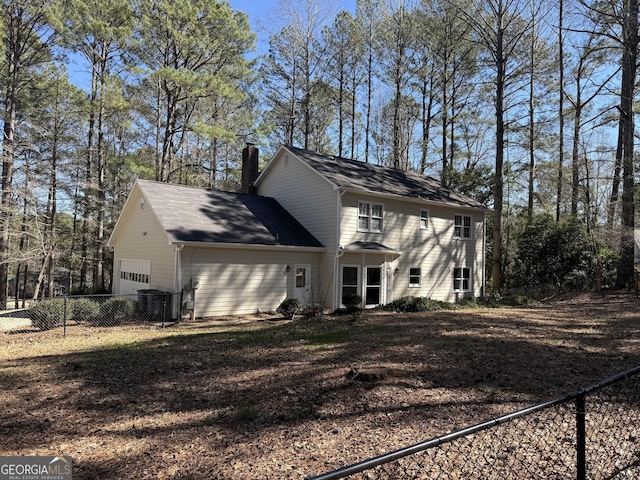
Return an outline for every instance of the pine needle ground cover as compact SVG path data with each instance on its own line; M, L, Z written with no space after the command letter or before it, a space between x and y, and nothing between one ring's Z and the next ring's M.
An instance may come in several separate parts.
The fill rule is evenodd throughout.
M354 322L348 317L285 321L276 317L264 317L248 322L209 322L160 330L123 326L115 328L70 327L64 339L59 330L0 335L0 455L72 455L74 463L74 478L207 478L226 479L305 478L512 412L571 391L640 364L640 301L631 293L619 292L600 295L582 294L526 308L475 309L414 314L370 313ZM368 381L360 381L359 372L383 372Z

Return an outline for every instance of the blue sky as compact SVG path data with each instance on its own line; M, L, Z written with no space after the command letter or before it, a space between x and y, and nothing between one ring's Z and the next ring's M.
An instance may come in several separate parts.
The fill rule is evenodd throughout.
M229 0L231 7L235 10L243 11L249 15L249 19L252 30L258 35L258 53L262 53L267 50L269 35L263 28L260 28L260 21L268 28L272 26L268 24L270 17L274 17L270 12L277 8L280 0ZM85 59L76 54L70 54L67 63L67 67L71 78L71 82L82 88L88 89L89 74ZM354 13L355 9L356 0L334 0L340 9L347 9Z
M243 11L249 15L249 19L252 29L258 36L259 51L261 44L265 50L268 43L268 35L261 26L261 22L268 29L272 26L268 24L269 19L273 17L272 11L276 9L280 0L229 0L231 7L235 10ZM355 14L355 8L356 0L333 0L340 11L346 9ZM286 22L286 19L281 19L281 21Z

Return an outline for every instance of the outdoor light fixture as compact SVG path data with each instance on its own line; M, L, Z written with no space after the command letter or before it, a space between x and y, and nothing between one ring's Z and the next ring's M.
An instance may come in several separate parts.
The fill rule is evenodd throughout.
M291 266L289 265L287 265L285 269L285 270L287 273L291 271Z

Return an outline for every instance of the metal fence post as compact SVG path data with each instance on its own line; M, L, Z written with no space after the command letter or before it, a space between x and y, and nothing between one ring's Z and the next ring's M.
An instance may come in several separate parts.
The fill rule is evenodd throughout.
M586 396L584 392L579 392L576 398L576 430L577 452L577 480L586 480L586 400Z
M165 327L166 303L167 305L167 293L165 292L162 297L162 312L161 316L162 316L161 324L161 328L164 329Z
M63 297L63 337L66 337L67 316L67 297L65 294Z

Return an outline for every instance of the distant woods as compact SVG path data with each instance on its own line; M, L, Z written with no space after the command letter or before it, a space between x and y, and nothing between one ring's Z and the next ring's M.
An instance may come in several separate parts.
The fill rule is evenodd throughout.
M234 191L239 185L240 151L247 140L259 146L264 161L282 143L430 175L492 207L487 245L489 287L496 291L534 285L579 288L630 285L633 279L633 236L635 212L635 97L638 39L638 0L477 0L357 0L355 12L330 10L326 1L279 2L279 25L269 25L260 52L247 16L225 2L197 0L105 0L99 3L82 0L7 0L3 1L0 85L3 126L0 207L0 305L16 294L20 299L64 292L110 291L112 266L106 243L135 177ZM535 261L547 261L551 244L566 272L540 270Z

